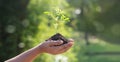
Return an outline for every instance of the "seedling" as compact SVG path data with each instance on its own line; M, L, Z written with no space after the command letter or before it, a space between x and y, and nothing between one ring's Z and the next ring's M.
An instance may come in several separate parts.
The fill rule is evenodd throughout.
M65 23L69 21L69 19L66 15L65 17L65 12L64 12L60 9L56 9L48 12L43 12L46 14L50 17L51 17L54 22L54 26L56 33L56 34L52 36L47 40L62 40L64 45L66 42L67 44L68 40L58 32L59 26L60 28L60 23Z
M65 23L69 21L69 18L65 16L65 12L60 9L56 9L48 12L43 12L46 14L50 17L51 17L54 22L53 25L54 23L54 27L56 31L57 34L58 32L58 30L60 26L60 23Z

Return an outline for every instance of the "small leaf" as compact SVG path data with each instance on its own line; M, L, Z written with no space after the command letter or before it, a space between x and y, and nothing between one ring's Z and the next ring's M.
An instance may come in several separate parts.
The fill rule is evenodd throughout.
M69 21L69 18L66 18L63 20L68 21Z
M50 15L50 12L44 12L44 14Z

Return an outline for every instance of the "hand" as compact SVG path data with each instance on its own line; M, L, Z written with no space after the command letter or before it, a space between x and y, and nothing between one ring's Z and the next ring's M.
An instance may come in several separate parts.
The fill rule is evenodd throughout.
M46 53L53 54L54 55L63 53L70 49L70 48L74 43L72 39L69 39L69 42L65 44L61 45L63 43L63 41L61 40L53 41L55 40L49 40L41 44L40 44L39 48L42 53ZM56 45L60 45L61 46L54 46Z
M37 46L30 49L18 55L17 56L10 59L4 62L32 62L38 54L45 53L54 54L52 55L59 54L66 52L69 48L70 50L70 47L74 44L73 40L70 39L68 43L65 44L64 45L63 43L64 42L60 40L57 41L49 40L45 42L41 43L43 44L37 45ZM60 45L60 46L54 46L56 45ZM60 44L63 44L62 45Z

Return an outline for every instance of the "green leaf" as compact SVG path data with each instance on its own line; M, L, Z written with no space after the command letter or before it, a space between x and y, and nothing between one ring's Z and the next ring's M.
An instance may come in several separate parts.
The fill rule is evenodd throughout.
M46 12L43 13L49 15L52 13L46 11Z

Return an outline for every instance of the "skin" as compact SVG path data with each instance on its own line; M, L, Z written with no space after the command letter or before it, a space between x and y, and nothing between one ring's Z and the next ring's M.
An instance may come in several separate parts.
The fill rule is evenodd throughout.
M46 53L54 55L60 54L65 52L71 48L74 43L72 39L71 38L67 44L65 44L61 45L63 42L64 41L59 40L57 41L49 40L42 43L24 52L15 57L12 58L4 62L32 62L37 56L41 54ZM60 45L61 46L54 46L56 45Z

